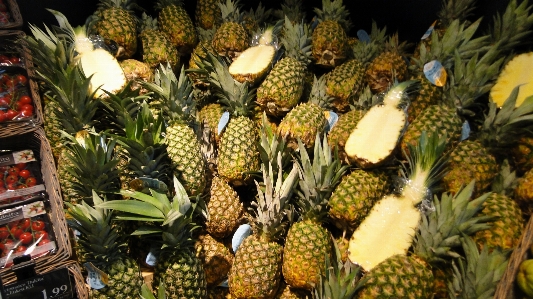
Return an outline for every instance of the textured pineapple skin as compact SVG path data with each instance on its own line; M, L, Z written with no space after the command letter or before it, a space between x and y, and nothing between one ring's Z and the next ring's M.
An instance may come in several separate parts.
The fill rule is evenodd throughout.
M258 139L258 134L254 123L251 119L241 116L231 119L226 127L220 142L218 161L218 167L219 175L231 184L236 185L242 185L247 183L250 179L250 175L245 173L260 170L259 153L256 142Z
M180 62L178 51L164 33L158 30L146 29L141 32L140 37L142 48L142 56L143 62L147 63L153 70L161 64L166 65L168 62L175 71Z
M353 231L366 216L376 201L386 194L386 191L389 186L389 181L388 176L384 173L376 171L367 171L360 169L356 169L349 174L344 176L339 184L333 192L329 202L330 209L329 216L337 227L341 229L347 229Z
M219 5L218 7L219 0L198 0L196 5L195 12L194 17L195 15L195 22L200 28L207 29L211 29L221 24L221 11Z
M44 118L44 128L46 137L49 141L56 164L57 164L61 150L62 145L61 140L61 135L60 130L63 130L61 123L57 118L55 112L56 109L60 109L58 104L51 100L46 100L48 96L44 95L45 100L43 114Z
M345 145L348 138L351 133L355 128L366 112L358 109L354 109L343 114L339 116L338 120L334 127L329 131L328 136L329 143L332 148L337 146L338 150L339 157L343 162L348 163L348 159L346 154L344 150Z
M420 88L417 95L413 98L408 108L408 121L412 123L416 117L422 113L425 109L431 105L437 105L440 101L442 97L443 89L433 84L428 80L425 77L421 72L415 76L411 79L420 81Z
M95 26L98 34L103 37L106 44L115 43L123 49L117 54L117 59L124 59L131 58L135 53L137 49L137 33L136 26L137 22L134 16L133 16L127 11L121 8L113 7L101 11L100 15L100 19Z
M149 65L141 61L134 59L126 59L119 62L122 68L127 79L127 80L132 81L131 88L133 90L140 88L140 94L146 94L148 91L140 85L139 81L149 82L153 81L154 74L152 70Z
M453 193L457 193L461 188L469 184L473 178L476 180L474 189L473 198L477 197L487 190L496 176L499 170L499 166L494 156L488 152L488 149L483 146L479 141L467 139L459 143L450 153L448 167L449 170L442 180L442 183L446 191Z
M104 288L99 290L91 289L90 298L95 299L121 298L126 299L135 299L139 298L140 292L140 286L143 284L144 280L141 274L140 268L137 264L134 259L127 257L111 264L105 271L108 275L109 280Z
M237 228L244 213L244 209L237 193L229 184L219 177L215 176L213 178L210 190L210 198L207 204L207 208L209 215L209 219L206 223L206 230L212 235L218 238L224 238L232 234Z
M161 10L158 17L158 22L160 30L167 34L171 42L177 49L180 55L183 56L191 53L198 42L197 34L192 21L186 10L183 7L175 5L168 5Z
M166 298L180 298L203 299L207 297L207 286L204 269L200 260L191 249L185 248L173 252L162 254L159 258L154 270L154 277L152 285L153 290L157 290L159 285L159 281L164 280Z
M432 271L427 267L425 262L415 256L395 255L380 263L365 275L368 279L360 292L358 292L355 298L360 299L381 299L398 298L421 299L431 298L434 281L434 277Z
M483 209L479 214L489 216L495 216L498 218L492 222L493 226L489 229L477 232L473 237L480 250L486 246L491 250L497 248L504 250L513 249L518 245L522 234L525 222L519 205L511 198L507 196L494 193L483 203Z
M167 145L168 154L171 160L171 164L175 174L178 179L183 185L187 192L191 196L195 196L202 193L206 185L206 164L201 151L199 142L194 130L186 125L176 124L169 126L166 130L166 136L165 141Z
M515 190L515 199L521 208L524 213L524 215L529 217L533 211L533 170L530 170L525 173L521 179L519 179L518 183Z
M299 103L304 91L305 77L306 68L304 64L291 57L285 57L278 61L257 90L257 102L268 115L279 117L283 116Z
M233 262L233 255L228 247L208 234L205 234L200 236L195 245L199 257L202 262L208 287L215 287L223 281L229 272L230 269Z
M533 168L533 137L525 136L520 138L515 146L511 149L511 153L518 173L524 174Z
M218 134L218 125L219 121L223 114L223 109L221 105L217 103L212 103L204 106L199 112L199 117L201 121L205 123L210 130L213 137L217 144L220 142L221 134Z
M366 70L366 82L374 93L384 92L393 84L396 78L400 82L406 80L408 73L407 64L401 55L392 51L385 51L372 60Z
M287 138L288 147L289 146L296 149L298 145L297 139L300 139L307 148L312 148L317 134L323 132L327 121L324 115L323 109L319 106L313 103L306 102L298 105L290 111L282 120L278 128L278 133L282 136Z
M332 106L338 112L343 113L349 110L350 100L358 95L362 89L364 84L364 79L365 69L362 63L354 59L351 59L336 67L327 75L326 92L329 96L333 97Z
M235 22L225 22L217 29L213 37L212 42L212 46L215 52L222 56L226 56L232 59L234 58L249 47L249 40L248 33L242 25Z
M281 268L283 248L281 245L274 242L266 242L252 235L246 238L241 244L235 256L233 265L228 278L228 282L232 298L247 299L259 298L264 299L274 297L280 285L281 279Z
M71 162L66 156L71 149L67 146L61 148L57 167L58 177L63 199L64 202L68 202L72 204L81 204L82 200L82 196L78 195L74 188L74 184L79 182L68 170L69 167L75 167Z
M344 29L338 22L331 20L325 20L319 23L313 32L312 37L312 56L316 64L323 67L332 68L341 64L346 58L348 50L348 38Z
M404 159L409 154L408 149L408 144L415 146L424 130L429 135L436 133L441 137L446 135L446 142L449 148L451 148L461 139L462 125L462 121L459 117L454 109L439 105L430 105L425 109L415 118L413 122L409 124L400 145Z
M311 290L313 286L318 284L320 275L325 269L324 260L326 255L331 255L332 246L331 241L331 234L324 228L318 224L308 220L295 222L290 228L287 234L283 256L283 275L287 284L293 287Z

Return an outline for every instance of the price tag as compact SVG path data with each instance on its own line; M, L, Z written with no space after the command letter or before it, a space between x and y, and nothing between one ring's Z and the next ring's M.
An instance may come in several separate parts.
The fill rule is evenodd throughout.
M325 114L325 116L327 120L327 124L326 129L325 128L326 133L330 131L334 127L337 122L339 118L338 114L332 111L326 111Z
M108 281L108 278L106 274L90 263L86 263L83 265L87 268L88 275L86 280L90 287L97 290L101 289L105 287Z
M432 33L437 22L438 21L434 21L430 27L429 27L425 33L421 38L421 40L427 39L431 34Z
M219 136L224 129L228 123L229 121L230 115L227 111L223 113L219 121L218 126L218 134Z
M469 121L465 121L462 126L461 140L459 141L462 141L469 138L471 129L470 130L470 126L468 122Z
M68 269L64 268L44 274L3 286L3 293L2 298L9 299L26 299L30 298L35 299L68 299L77 298Z
M437 86L441 87L445 85L447 80L447 73L445 69L439 61L435 60L434 60L425 64L423 70L424 73L426 78L433 84Z
M252 234L252 230L250 225L248 224L243 224L239 226L239 227L235 232L232 239L232 248L234 253L236 253L240 245L246 237L250 236Z

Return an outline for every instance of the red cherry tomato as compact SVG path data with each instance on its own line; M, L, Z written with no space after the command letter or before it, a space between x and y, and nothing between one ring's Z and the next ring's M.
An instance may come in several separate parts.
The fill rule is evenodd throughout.
M5 178L5 182L8 184L13 184L17 182L18 182L18 176L16 175L9 175Z
M14 78L11 78L7 79L4 83L6 86L7 90L11 91L15 90L17 82L16 84L16 82Z
M31 225L31 220L29 218L25 218L23 219L19 222L18 226L24 230L28 229Z
M13 56L9 58L9 61L14 64L20 64L20 58L15 56Z
M42 239L40 240L48 239L48 233L45 231L38 231L34 232L34 237L36 240L40 238Z
M26 163L18 163L13 166L14 167L15 167L20 170L26 169L27 165Z
M31 172L29 170L25 169L22 170L21 169L18 175L23 178L26 179L30 177L31 176Z
M3 226L1 227L0 228L0 239L5 239L9 237L10 235L9 229L7 227Z
M0 123L3 122L5 122L7 120L7 116L5 112L2 110L0 110Z
M30 108L29 109L25 107L20 110L20 113L21 117L29 117L33 115L33 107L30 105L23 105L26 106L30 106Z
M51 242L49 239L44 239L44 238L36 245L41 246L47 244Z
M24 232L24 230L20 228L18 226L16 227L12 227L10 231L14 238L19 239L20 235L22 235Z
M7 96L4 96L0 97L0 107L5 107L3 108L9 107L9 106L11 103L11 98Z
M21 253L26 251L28 249L25 246L21 245L19 245L15 250L16 253Z
M37 231L43 231L45 228L45 224L44 222L40 220L35 220L37 221L33 221L31 225L32 229L32 230Z
M25 182L28 187L32 187L36 185L37 183L37 181L35 177L28 177Z
M3 180L5 176L5 170L1 170L0 168L0 179Z
M22 242L22 244L27 244L25 245L32 243L33 239L33 237L31 233L29 232L24 232L19 236L19 240L23 241Z
M20 97L18 101L19 102L23 105L26 104L31 104L32 102L32 101L31 97L27 95L24 95Z
M7 190L16 190L17 188L17 187L16 183L8 183L6 187L7 187Z
M3 62L9 61L9 58L5 55L0 55L0 62L4 63Z
M27 79L26 76L25 76L21 74L20 74L15 77L15 81L19 84L23 85L24 87L27 83Z
M20 171L18 168L13 166L14 167L10 167L7 172L9 176L10 175L13 175L18 176Z
M16 118L19 114L18 112L12 109L8 109L6 113L7 120L12 120Z

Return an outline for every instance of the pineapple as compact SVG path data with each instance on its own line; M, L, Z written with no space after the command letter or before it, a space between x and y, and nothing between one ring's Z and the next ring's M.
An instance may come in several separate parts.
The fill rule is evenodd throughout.
M358 43L352 47L354 57L344 62L332 70L327 76L326 91L328 95L334 98L333 105L336 111L344 113L348 110L350 103L359 96L364 89L365 83L365 71L370 62L381 52L384 46L385 35L386 29L379 30L375 22L373 22L369 43Z
M512 196L512 192L516 181L515 173L510 171L510 167L506 160L502 165L501 170L498 174L491 187L493 192L483 205L480 215L482 215L495 218L490 229L478 232L472 237L481 251L485 246L491 251L498 247L503 251L515 249L519 244L524 228L525 221L519 205Z
M363 267L367 272L364 277L365 282L361 291L357 293L355 298L361 299L378 298L432 298L435 281L431 268L437 269L452 258L460 259L460 255L455 249L461 245L461 236L467 237L477 231L489 228L489 224L485 223L488 219L483 216L476 216L489 193L470 201L474 184L470 184L454 197L444 193L439 200L436 196L433 201L434 211L430 211L428 215L416 217L422 221L411 226L409 233L414 242L412 252L395 253L382 261L368 268L369 265ZM374 250L382 246L382 239L372 246ZM422 212L417 210L418 216ZM416 229L416 235L412 235Z
M283 251L283 275L287 284L295 288L311 289L318 284L320 276L325 270L324 265L324 259L332 254L331 233L322 225L327 216L326 206L334 189L347 169L347 166L342 166L338 156L332 153L325 136L322 143L317 134L314 149L312 161L303 143L299 141L299 153L297 165L300 175L300 181L297 196L297 204L299 208L300 219L290 227L285 240L285 247Z
M327 96L325 92L325 88L326 78L323 76L318 79L314 78L313 86L309 100L307 102L301 103L288 112L281 121L278 127L278 134L287 140L289 146L294 149L298 148L298 140L302 141L306 148L310 148L314 146L314 142L317 134L323 134L327 124L326 114L332 100L332 98Z
M238 0L226 0L226 3L219 3L222 14L222 24L217 28L212 40L212 47L216 53L222 56L226 56L231 60L238 56L249 47L249 37L248 33L242 24L243 20L243 15L240 10L240 4Z
M497 81L491 89L490 94L491 100L501 107L505 101L508 94L510 94L514 87L519 85L521 86L516 103L517 107L529 96L533 94L533 90L529 84L531 81L528 71L533 64L533 51L515 56L512 60L507 63L501 73L498 77Z
M375 203L385 195L390 187L391 182L389 177L385 172L380 170L368 171L360 169L354 169L351 173L344 176L339 184L335 189L329 201L329 216L337 228L348 231L354 231L360 223L366 216Z
M515 191L515 196L514 198L520 207L526 217L528 217L532 214L533 210L533 170L529 170L519 179Z
M221 17L221 12L219 4L221 0L198 0L196 4L195 12L194 16L195 18L195 22L197 26L203 29L209 29L216 28L222 22Z
M178 52L180 56L185 56L191 53L198 42L198 38L192 21L189 15L183 6L183 0L158 0L156 3L156 9L159 10L158 21L160 30L165 33Z
M306 13L302 4L302 0L285 0L280 4L281 8L273 11L272 13L274 17L279 20L283 19L286 17L294 24L298 23L305 19ZM284 34L284 32L281 33Z
M392 35L386 45L386 49L371 61L366 70L366 82L374 93L379 93L388 90L395 81L401 82L406 80L408 75L407 63L403 56L404 49L406 46L405 42L400 44L398 35L397 33Z
M283 116L298 104L304 92L307 68L310 62L310 44L311 40L308 26L300 21L294 24L286 16L283 28L284 35L281 38L281 43L286 51L284 57L276 63L265 79L260 85L257 90L257 104L269 115L279 117Z
M277 159L279 165L277 178L274 178L272 164L270 164L268 170L263 166L263 185L256 182L258 193L257 201L252 204L257 207L252 222L253 234L245 238L238 248L228 279L229 288L232 298L274 298L281 283L281 273L283 246L278 243L284 232L287 225L288 204L298 179L298 171L295 164L287 177L283 180L281 165L281 152Z
M202 123L206 124L209 129L214 140L216 141L217 145L219 144L221 135L222 132L218 132L218 123L224 112L224 109L222 105L218 103L212 103L204 106L199 112L199 117Z
M225 244L220 241L215 239L208 234L201 234L195 245L199 257L202 262L205 273L206 282L208 287L215 287L221 283L227 276L233 262L233 255Z
M66 212L68 225L80 233L77 243L83 253L81 260L92 265L107 275L107 281L103 289L90 289L90 298L124 298L133 299L139 298L140 292L140 286L143 282L143 278L141 274L139 266L134 259L128 256L126 251L127 247L125 236L119 233L116 226L112 222L114 216L112 211L97 207L93 207L84 202L83 204L79 204L73 205L69 203L66 204L68 208ZM91 202L97 206L105 201L94 192Z
M141 42L142 56L142 61L147 64L153 69L157 68L161 64L166 65L167 63L171 65L172 69L176 71L180 61L180 57L177 50L169 39L164 33L160 31L156 20L145 13L143 13L142 18L141 30L139 36Z
M141 81L148 82L152 82L154 78L154 74L151 68L148 64L138 60L134 59L125 59L120 62L120 64L128 81L133 81L133 83L129 86L133 89L137 89L141 88L139 83ZM144 94L148 91L145 89L141 89L139 93Z
M394 86L385 94L382 105L376 105L369 109L358 123L348 138L344 147L344 150L349 160L356 163L363 168L375 167L386 162L389 159L399 143L400 139L406 128L407 124L406 105L408 105L408 98L411 93L417 90L418 86L418 82L414 81L405 81Z
M347 58L349 50L347 33L352 25L348 19L349 13L346 9L341 0L322 0L322 9L316 8L314 10L317 16L319 23L314 30L312 36L312 57L317 65L328 68L332 68L339 65Z
M455 192L471 178L476 178L476 183L475 194L479 194L485 191L490 185L496 176L499 170L497 158L504 154L515 145L519 137L531 128L532 124L529 118L533 112L533 97L528 97L517 109L515 106L518 94L518 86L509 96L500 110L495 102L489 102L489 110L480 129L476 135L459 143L452 151L450 155L450 165L448 174L443 179L443 186L451 192Z
M246 184L250 181L251 177L249 173L259 169L259 153L257 147L258 136L255 124L250 117L253 108L252 101L254 98L254 90L249 88L248 83L239 83L232 78L227 65L220 57L216 57L208 52L207 58L201 62L201 66L208 75L208 81L212 86L220 102L232 116L225 127L220 142L218 153L218 174L229 183L235 186Z
M533 139L530 134L526 134L525 136L521 136L518 140L517 144L511 149L511 155L518 174L523 175L533 168L533 157L532 153L533 151Z
M109 47L114 47L118 48L115 56L120 60L132 58L137 50L137 32L138 20L131 9L135 4L130 0L100 0L97 11L93 14L92 22L94 22L94 32L89 33L101 36Z
M218 176L213 176L212 183L210 189L210 198L207 204L208 219L206 223L206 230L213 236L217 238L224 238L233 234L240 223L244 213L244 208L236 191L226 182Z
M201 261L195 254L194 245L195 241L192 234L195 226L192 220L196 208L196 204L191 203L186 191L175 176L173 182L175 194L172 201L164 194L151 189L151 195L131 191L121 190L122 195L130 197L132 200L109 201L98 205L95 208L110 209L127 213L116 217L120 220L145 221L152 224L148 226L143 226L136 230L132 235L154 235L153 243L161 245L154 271L153 289L157 291L160 282L164 284L166 296L170 298L179 298L202 299L207 296L205 273Z
M205 176L206 168L206 164L200 148L200 143L196 133L192 127L195 123L196 108L192 96L192 84L189 78L185 73L183 66L178 79L169 64L156 70L156 76L154 84L145 83L144 86L155 94L163 102L163 112L166 124L166 133L164 141L167 146L167 151L171 161L171 166L174 171L174 175L181 181L190 196L194 196L202 193L206 184Z

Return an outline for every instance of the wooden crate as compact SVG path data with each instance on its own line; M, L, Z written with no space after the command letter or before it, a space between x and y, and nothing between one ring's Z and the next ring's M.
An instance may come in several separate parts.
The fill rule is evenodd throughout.
M4 4L6 5L11 17L11 21L9 23L5 24L0 24L0 29L17 29L22 27L23 23L22 15L21 14L16 0L4 0Z

